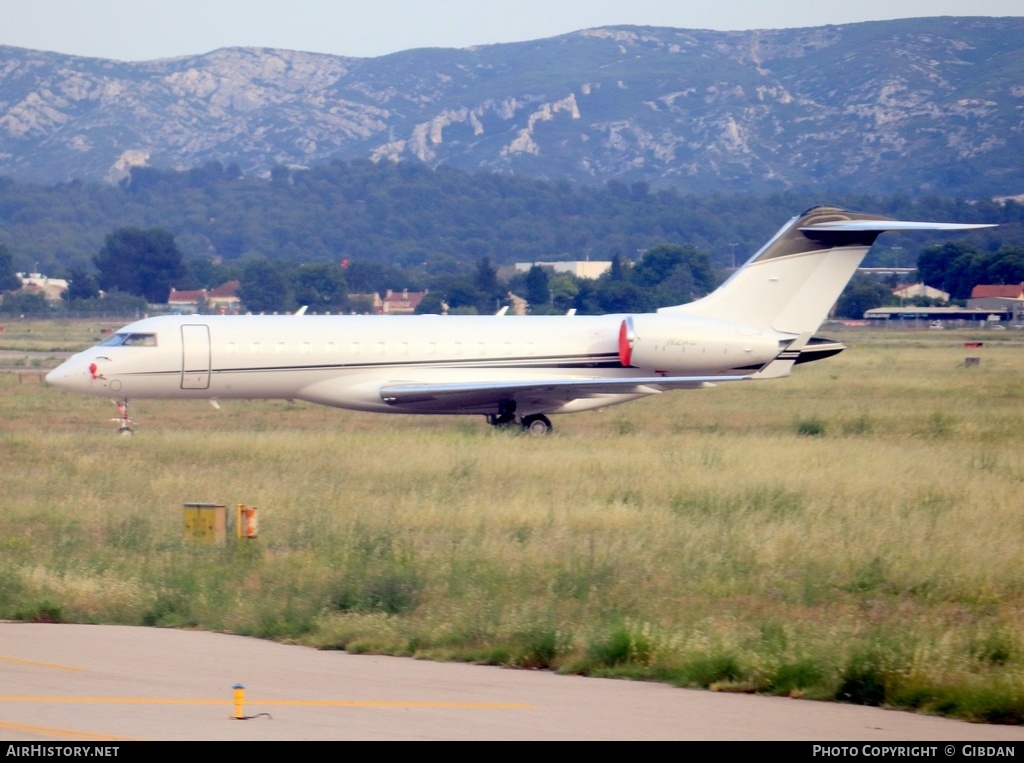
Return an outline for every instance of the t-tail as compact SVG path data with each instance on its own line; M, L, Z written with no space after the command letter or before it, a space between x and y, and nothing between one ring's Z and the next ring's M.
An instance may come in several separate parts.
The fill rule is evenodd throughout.
M714 292L689 304L660 308L659 313L695 316L725 321L774 333L779 337L781 352L777 359L761 370L762 376L779 375L783 365L786 373L793 364L828 356L842 350L841 344L813 336L824 321L877 237L885 231L958 230L994 227L990 225L899 221L878 215L850 212L833 206L817 206L792 219L759 251Z
M715 291L705 297L684 305L662 308L658 312L697 315L768 329L791 336L817 331L878 236L884 231L929 230L954 230L992 227L987 225L898 221L877 215L849 212L832 206L817 206L792 219L760 250Z

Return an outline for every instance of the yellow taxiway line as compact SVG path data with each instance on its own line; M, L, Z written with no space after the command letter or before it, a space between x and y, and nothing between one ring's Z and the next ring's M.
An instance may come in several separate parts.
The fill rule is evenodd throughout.
M0 730L4 730L35 734L42 736L70 738L83 741L137 741L133 738L117 736L98 733L53 727L19 723L0 721Z
M431 708L460 709L533 709L534 706L518 703L443 702L431 701L389 701L367 700L274 700L254 699L250 697L246 701L247 706L370 707ZM115 703L130 704L188 704L211 705L232 705L233 701L229 699L117 697L16 696L0 696L0 702L94 703L99 704Z
M85 669L77 667L34 661L20 659L8 657L0 656L0 662L5 662L30 666L39 667L76 672L81 672Z

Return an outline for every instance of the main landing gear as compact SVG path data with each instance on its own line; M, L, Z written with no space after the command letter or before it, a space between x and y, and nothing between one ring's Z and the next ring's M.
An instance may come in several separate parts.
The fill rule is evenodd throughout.
M535 435L546 435L551 433L552 429L552 425L549 419L545 416L540 414L533 415L522 417L521 422L524 429L528 434Z
M548 435L552 430L552 425L549 419L540 413L521 417L519 422L525 432L532 435ZM500 405L498 414L487 414L487 421L493 426L500 428L508 428L515 425L516 419L514 401Z

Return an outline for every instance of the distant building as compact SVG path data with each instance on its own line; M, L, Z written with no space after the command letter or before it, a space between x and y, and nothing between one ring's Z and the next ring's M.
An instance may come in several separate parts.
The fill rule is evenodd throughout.
M569 273L578 278L596 279L609 270L613 264L609 261L587 261L542 262L515 263L515 269L520 272L527 272L534 266L549 268L557 273Z
M16 273L22 284L21 290L26 293L33 294L42 294L48 302L59 302L69 286L67 280L50 278L38 273L31 273L27 275L20 273Z
M215 312L223 314L231 313L237 314L242 303L239 296L240 284L239 280L231 280L212 290L203 289L195 290L178 290L172 287L167 302L169 308L176 312L185 313L195 313L207 308Z
M196 290L178 290L172 287L167 301L168 307L177 312L188 313L198 313L200 302L205 301L206 289Z
M217 312L224 314L237 314L241 306L240 291L240 281L236 279L227 282L209 291L206 297L209 306Z
M917 283L904 286L893 290L894 295L902 299L908 299L918 297L922 297L933 300L948 302L950 298L950 294L922 283Z
M1019 284L999 285L976 285L972 290L971 299L999 298L1018 300L1024 299L1024 283Z
M957 325L986 323L991 324L1010 319L1013 315L1010 311L999 309L983 309L952 307L879 307L866 310L863 317L871 322L908 321L926 324L937 321Z
M381 310L382 314L410 315L414 313L416 308L428 292L410 292L406 289L399 293L394 292L389 289L382 300L382 306Z
M1013 284L1009 285L976 285L972 290L971 297L967 302L968 307L987 310L1004 310L1009 312L1019 321L1024 313L1024 284Z

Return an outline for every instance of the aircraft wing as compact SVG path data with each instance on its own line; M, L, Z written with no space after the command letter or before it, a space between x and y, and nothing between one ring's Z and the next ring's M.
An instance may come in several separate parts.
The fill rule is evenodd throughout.
M603 395L640 395L655 394L671 389L695 389L713 386L721 382L749 380L753 375L730 376L686 376L674 377L664 376L605 378L543 379L449 383L394 383L383 386L380 391L381 398L387 403L396 406L430 403L450 403L454 405L474 404L514 399L518 396L527 395L535 399L544 398L561 401Z

